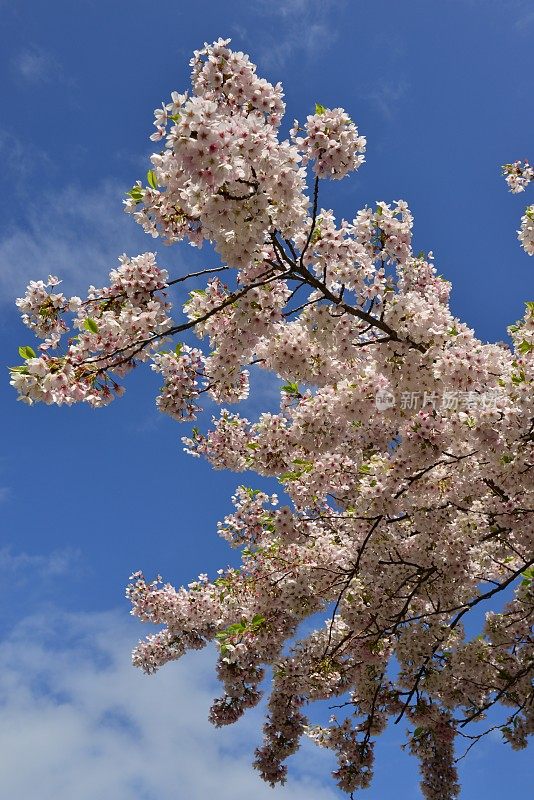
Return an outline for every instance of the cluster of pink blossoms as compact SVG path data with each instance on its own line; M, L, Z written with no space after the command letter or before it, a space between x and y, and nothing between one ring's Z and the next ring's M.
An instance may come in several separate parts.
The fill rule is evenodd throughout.
M200 350L183 345L179 345L174 351L165 353L157 353L152 356L152 369L163 375L164 384L156 401L157 408L178 421L191 420L195 419L196 406L195 401L198 395L199 375L201 375L205 360Z
M226 263L208 270L206 287L182 294L179 320L171 321L166 287L175 284L178 295L193 273L171 280L150 254L123 260L104 289L91 288L85 301L53 292L58 279L32 283L19 303L25 324L43 340L39 357L29 346L21 348L24 364L13 369L12 382L23 401L106 403L123 390L117 382L136 362L149 360L164 380L157 407L179 421L194 419L204 392L223 406L247 398L249 367L254 364L281 377L280 409L252 419L223 407L208 431L193 430L183 441L189 454L206 458L216 468L278 478L284 499L241 485L232 497L235 509L219 524L219 534L240 552L241 564L179 588L135 573L127 592L138 619L164 627L136 647L133 662L147 672L215 641L222 694L213 703L209 719L217 726L233 723L269 691L263 743L256 752L255 767L271 785L286 780L287 761L305 735L336 755L335 781L350 795L372 780L374 742L390 722L407 721L409 750L419 759L426 800L452 800L459 792L455 762L459 752L496 728L513 748L522 748L534 730L534 643L531 632L534 613L534 302L527 303L524 317L509 328L511 344L486 344L450 311L448 282L437 274L432 254L416 256L412 249L412 216L405 202L379 203L359 210L350 222L319 205L319 177L339 179L362 164L365 141L342 109L315 108L301 138L295 125L292 143L278 139L283 110L282 89L258 77L250 59L221 40L194 53L191 95L175 93L156 113L154 140L164 142L163 152L153 155L146 188L137 181L125 206L149 233L166 241L211 242ZM321 699L340 708L327 724L312 724L313 703ZM198 348L181 343L173 350L160 350L162 341L187 332L198 335ZM515 164L508 173L512 189L525 188L531 167ZM477 637L467 633L463 621L479 609L487 612ZM533 253L532 216L528 211L522 241L527 252ZM325 622L311 630L301 624L320 613ZM307 163L314 174L311 202L306 189ZM481 725L491 709L496 720L485 730ZM70 325L76 334L60 350Z
M152 252L131 259L122 255L120 268L110 271L110 286L98 289L91 285L85 302L78 297L65 298L62 294L47 293L46 286L57 286L58 279L51 277L47 284L31 282L24 297L16 302L23 312L23 322L35 333L45 338L40 347L41 354L37 355L30 346L20 348L25 364L12 368L12 384L19 393L19 399L30 404L36 401L60 404L85 401L94 406L106 405L123 391L117 381L139 361L145 361L170 327L169 307L162 290L166 287L167 273L157 267ZM70 325L76 334L69 338L63 352L55 352L61 345L63 335L70 330L67 320L69 312L75 313Z
M329 109L317 104L315 114L307 117L304 137L297 136L301 130L296 120L291 134L300 151L304 154L303 163L314 161L313 169L318 178L341 179L351 172L357 170L365 161L364 156L366 141L365 137L359 136L357 128L342 108Z
M513 193L519 193L524 191L530 182L534 180L534 169L528 161L523 162L517 161L511 164L507 164L503 166L503 173L510 190Z
M528 161L523 162L517 161L511 164L507 164L503 166L503 173L507 183L512 193L518 193L523 192L534 179L534 169ZM524 250L529 255L534 255L534 205L529 205L521 219L521 227L518 233L518 237Z
M518 233L518 237L524 249L528 255L534 255L534 204L527 208L521 219L521 227Z
M139 182L130 193L126 208L146 231L171 243L187 237L192 244L200 246L205 239L211 241L224 260L235 266L246 266L253 260L272 225L291 237L303 222L308 202L305 192L305 174L297 148L286 141L279 141L277 134L284 108L280 83L274 86L256 76L256 68L244 54L230 52L227 40L221 40L196 52L191 62L194 97L173 93L171 103L155 111L158 138L165 138L165 150L152 157L153 170L150 174L150 186L143 188Z
M46 283L42 280L36 281L31 281L27 288L26 295L15 302L22 313L22 322L38 336L44 340L41 346L42 351L57 346L62 335L68 328L61 315L67 311L77 311L81 302L78 298L66 299L63 293L48 292L48 288L57 286L60 282L59 278L50 275Z

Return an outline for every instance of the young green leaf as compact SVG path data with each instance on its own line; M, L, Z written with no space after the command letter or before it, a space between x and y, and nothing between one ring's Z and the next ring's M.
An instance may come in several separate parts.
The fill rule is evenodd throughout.
M143 197L143 190L140 185L136 185L130 189L126 194L132 198L136 204L142 203Z
M281 387L281 391L291 395L295 395L295 396L299 394L299 390L298 383L289 383L288 381L288 383Z
M529 342L525 340L523 340L519 345L517 349L522 354L527 354L533 351L534 349L534 344Z
M99 330L98 326L94 319L90 318L86 318L84 321L83 326L86 330L92 333L96 334L100 331Z
M29 346L23 346L18 348L18 352L21 357L26 360L31 358L35 358L36 354L34 350Z

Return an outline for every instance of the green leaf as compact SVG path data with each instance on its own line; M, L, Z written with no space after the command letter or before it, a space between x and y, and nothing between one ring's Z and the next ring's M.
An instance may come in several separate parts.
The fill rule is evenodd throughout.
M34 350L29 346L22 346L18 348L18 352L21 357L26 360L32 358L36 358L36 354Z
M100 331L99 330L98 326L94 319L90 318L84 319L83 328L92 333L96 334Z
M312 233L311 240L310 238L310 243L312 246L314 245L320 240L321 236L321 226L320 221L318 221Z
M300 467L300 473L310 473L313 469L313 462L309 460L296 458L298 459L293 459L293 463Z
M523 579L520 584L523 586L529 586L534 579L534 566L531 566L524 571L521 575Z
M281 387L281 391L286 392L286 393L291 395L295 395L295 396L299 394L299 390L298 383L292 383L288 382L288 383Z
M174 350L176 357L179 357L181 355L182 347L183 349L183 344L178 342Z
M135 185L132 189L125 193L132 198L136 204L142 203L143 197L143 190L141 186Z
M520 353L524 354L528 354L534 350L534 344L531 343L525 340L523 340L519 345L517 349Z
M521 369L519 373L512 373L511 378L511 380L514 385L518 385L524 382L525 382L525 372Z
M235 623L229 626L222 632L227 636L231 636L238 635L242 633L246 630L246 622L238 622L240 623Z
M317 115L321 115L325 113L327 108L323 105L318 103L315 103L315 114Z
M418 727L414 730L413 734L413 738L417 739L421 737L425 732L425 728L423 727Z
M289 471L284 473L279 476L279 480L281 483L299 479L302 475L302 472Z
M148 183L152 188L156 190L157 188L157 181L155 173L153 170L148 170L147 173L147 179Z
M252 623L251 623L253 627L260 627L267 620L262 615L258 614L256 614L252 619Z
M528 301L525 303L527 310L531 313L529 314L534 315L534 301Z

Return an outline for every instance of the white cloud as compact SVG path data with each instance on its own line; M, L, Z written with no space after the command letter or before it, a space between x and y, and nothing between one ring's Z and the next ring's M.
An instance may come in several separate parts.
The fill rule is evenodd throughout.
M252 9L265 19L274 21L274 28L272 32L263 27L262 44L259 48L260 55L258 59L262 66L277 69L282 68L292 56L300 54L309 57L315 55L319 49L323 50L334 42L337 37L336 15L339 8L345 4L345 0L284 0L275 4L270 0L261 0ZM245 40L250 37L241 27L235 31ZM256 37L250 44L256 49Z
M515 27L518 30L522 33L526 33L530 31L534 25L534 11L527 11L516 20Z
M84 293L89 284L103 279L117 263L117 257L124 252L135 254L144 250L155 249L153 240L141 234L139 226L122 211L121 202L124 188L108 181L89 190L79 186L70 185L54 193L50 192L38 199L29 199L25 205L25 221L6 229L0 240L0 301L11 303L22 293L29 280L46 279L50 273L66 280L62 288L67 292Z
M357 95L363 100L371 102L385 119L391 120L395 114L401 102L405 101L408 93L409 86L407 82L402 79L395 81L385 80L378 80L375 87L371 90L367 91L363 90L358 90Z
M43 166L47 167L51 165L51 161L47 154L32 143L27 142L22 142L20 138L16 136L6 129L0 128L0 153L3 163L2 167L4 171L11 173L17 179L13 183L17 191L21 180L26 178L35 172L37 166Z
M50 53L38 47L32 46L21 50L14 59L13 64L18 74L26 81L32 84L46 82L50 80L64 77L60 66L54 56Z
M80 551L73 548L58 549L46 555L38 554L29 554L25 552L14 552L10 546L6 546L0 549L0 576L8 581L12 587L16 583L60 577L70 572L79 560L80 556ZM27 574L31 571L31 576Z
M262 783L249 764L260 725L259 713L255 711L235 726L216 731L207 721L208 706L217 689L213 679L213 652L192 653L177 664L169 665L150 678L131 667L128 657L137 631L121 613L63 614L58 612L22 621L0 647L0 748L3 756L2 781L4 796L36 800L162 800L239 800L251 797L260 800L334 800L338 793L318 782L316 769L326 770L321 751L305 754L301 765L311 772L309 778L297 777L274 791Z

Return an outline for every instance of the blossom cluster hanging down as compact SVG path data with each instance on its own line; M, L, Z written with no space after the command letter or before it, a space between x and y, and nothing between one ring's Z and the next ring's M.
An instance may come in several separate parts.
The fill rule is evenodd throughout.
M510 190L513 193L519 193L525 191L527 187L534 179L534 169L528 161L523 162L517 161L512 164L507 164L503 166L503 173ZM521 219L521 227L518 233L518 237L524 250L530 255L534 255L534 204L527 207L524 214Z
M534 730L534 642L531 629L534 610L534 302L527 302L523 318L509 328L511 345L484 343L449 308L450 284L436 272L432 253L416 255L412 248L413 218L404 200L374 202L344 220L320 205L320 179L341 180L363 164L366 142L345 110L318 105L302 126L295 121L289 141L279 138L284 108L282 87L260 79L248 57L219 40L193 54L191 94L172 93L170 102L156 110L154 140L163 148L152 157L146 185L139 180L127 195L126 210L150 234L167 242L211 243L222 259L221 266L171 278L150 253L122 259L104 288L90 287L86 298L66 297L57 290L58 278L32 282L18 303L24 324L42 341L37 353L28 345L19 348L24 362L12 369L12 382L23 402L106 404L124 391L123 378L136 363L148 361L164 383L156 405L177 421L193 420L207 395L222 406L209 430L192 429L184 438L185 450L219 468L279 479L281 497L241 484L233 497L234 510L219 524L219 533L240 555L240 565L180 587L135 573L127 590L135 617L163 628L137 645L133 663L150 673L189 650L216 643L221 694L214 702L209 717L216 726L231 724L268 693L264 740L255 755L255 767L270 785L286 781L287 760L306 736L336 756L335 782L349 795L371 784L374 742L390 722L406 725L408 749L419 759L423 792L427 800L452 800L459 792L456 759L492 729L517 750ZM247 398L251 364L280 376L280 408L251 420L226 406ZM504 168L512 191L522 191L533 178L531 166L517 162ZM524 217L520 237L527 253L534 254L533 207ZM315 723L313 702L325 699L338 709L328 722ZM475 636L464 623L482 610L487 613ZM300 625L319 613L325 622L314 629ZM170 294L179 298L177 316L171 319ZM194 346L182 340L196 334Z

